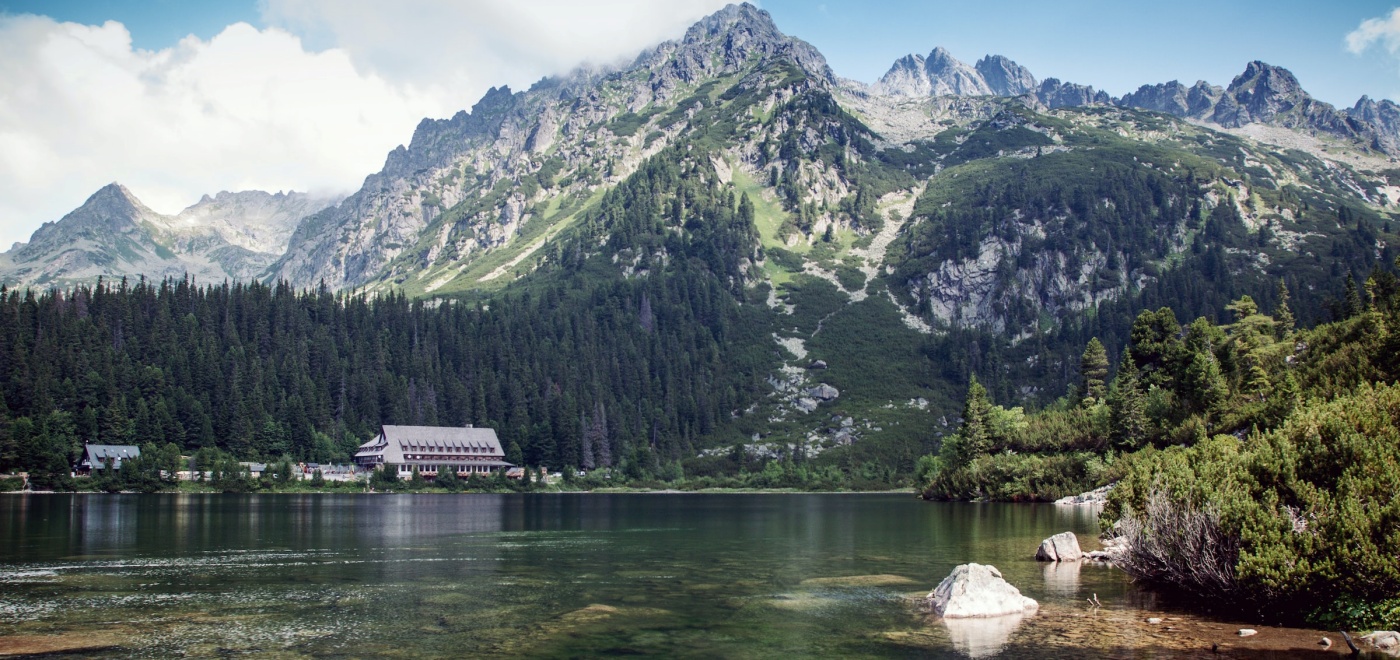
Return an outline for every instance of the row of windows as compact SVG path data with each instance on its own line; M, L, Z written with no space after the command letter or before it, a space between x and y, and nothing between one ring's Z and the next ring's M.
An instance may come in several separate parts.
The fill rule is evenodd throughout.
M420 454L416 455L410 454L405 454L404 458L408 460L422 460L427 459L450 460L454 459L463 460L467 460L484 458L488 458L491 456L476 457L472 457L457 455L444 456L438 455L424 455Z
M425 472L435 472L442 468L447 469L455 466L458 472L477 472L484 473L490 470L489 466L479 465L458 465L454 466L446 465L441 466L435 465L424 465L419 467L420 471ZM412 466L402 463L399 467L399 473L410 473L412 470Z

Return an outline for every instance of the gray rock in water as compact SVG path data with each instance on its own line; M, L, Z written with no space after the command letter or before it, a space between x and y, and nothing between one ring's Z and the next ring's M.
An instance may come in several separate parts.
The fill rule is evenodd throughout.
M946 618L976 618L995 617L1030 613L1038 610L1038 603L1033 599L1023 596L1018 589L1006 582L994 566L970 563L957 566L929 595L925 602L936 614Z
M1077 538L1072 532L1064 532L1043 540L1036 554L1037 561L1060 562L1071 562L1078 561L1083 557L1083 553L1078 543Z

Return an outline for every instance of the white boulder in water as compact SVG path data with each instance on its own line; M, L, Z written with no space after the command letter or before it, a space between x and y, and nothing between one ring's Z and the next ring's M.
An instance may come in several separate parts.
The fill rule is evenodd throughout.
M1084 556L1078 543L1077 538L1073 532L1064 532L1052 536L1044 540L1040 545L1036 554L1036 559L1040 561L1057 562L1073 562L1078 561Z
M1038 603L1033 599L1023 596L1018 589L1006 582L999 571L993 566L970 563L957 566L929 595L925 602L935 613L945 618L980 618L1032 613L1038 609Z

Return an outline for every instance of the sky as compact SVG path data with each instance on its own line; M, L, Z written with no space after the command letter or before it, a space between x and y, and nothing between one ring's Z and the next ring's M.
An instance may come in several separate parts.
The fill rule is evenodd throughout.
M296 0L0 0L0 248L25 239L43 222L57 220L107 183L120 182L156 211L171 214L221 189L352 193L396 145L407 143L422 117L446 117L471 106L492 85L522 89L543 76L563 73L583 63L606 64L627 61L649 45L680 36L688 25L725 4L723 0ZM1100 0L961 0L761 0L781 30L816 45L839 76L872 83L899 57L941 46L969 64L986 54L1005 54L1037 75L1096 86L1118 97L1144 84L1174 80L1225 85L1253 59L1291 69L1311 95L1346 108L1363 95L1400 101L1400 0L1183 0L1153 3Z

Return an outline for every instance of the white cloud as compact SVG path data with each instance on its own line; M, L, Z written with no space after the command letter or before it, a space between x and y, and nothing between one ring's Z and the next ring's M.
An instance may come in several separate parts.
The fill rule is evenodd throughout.
M1346 47L1352 54L1360 54L1378 41L1392 54L1400 54L1400 8L1395 8L1388 16L1377 18L1366 19L1354 30L1345 36Z
M191 37L161 52L133 50L127 28L115 22L92 26L55 22L41 16L0 17L0 241L24 240L41 221L56 220L104 184L119 180L155 210L170 213L196 201L202 193L246 189L350 190L382 164L385 152L409 137L414 126L425 114L445 114L452 110L430 95L356 71L344 51L305 52L298 38L280 29L258 30L246 24L233 24L207 42Z
M404 0L394 4L357 0L266 0L262 6L266 29L235 23L207 42L191 36L159 52L133 49L127 28L116 21L91 27L30 15L0 16L0 248L27 237L41 222L58 219L107 182L120 181L156 211L171 213L197 201L200 194L242 189L354 191L366 175L379 170L388 151L411 138L413 127L424 117L444 117L471 106L489 86L507 83L517 88L588 61L601 64L637 54L643 47L680 35L688 24L723 4L722 0L614 0L603 3Z
M567 71L584 62L607 64L637 55L642 49L668 38L679 37L691 23L725 5L729 0L530 0L400 0L391 4L375 0L262 0L263 21L303 35L313 44L345 49L360 69L435 90L463 106L469 106L490 86L509 83L514 89L526 86L545 75Z

